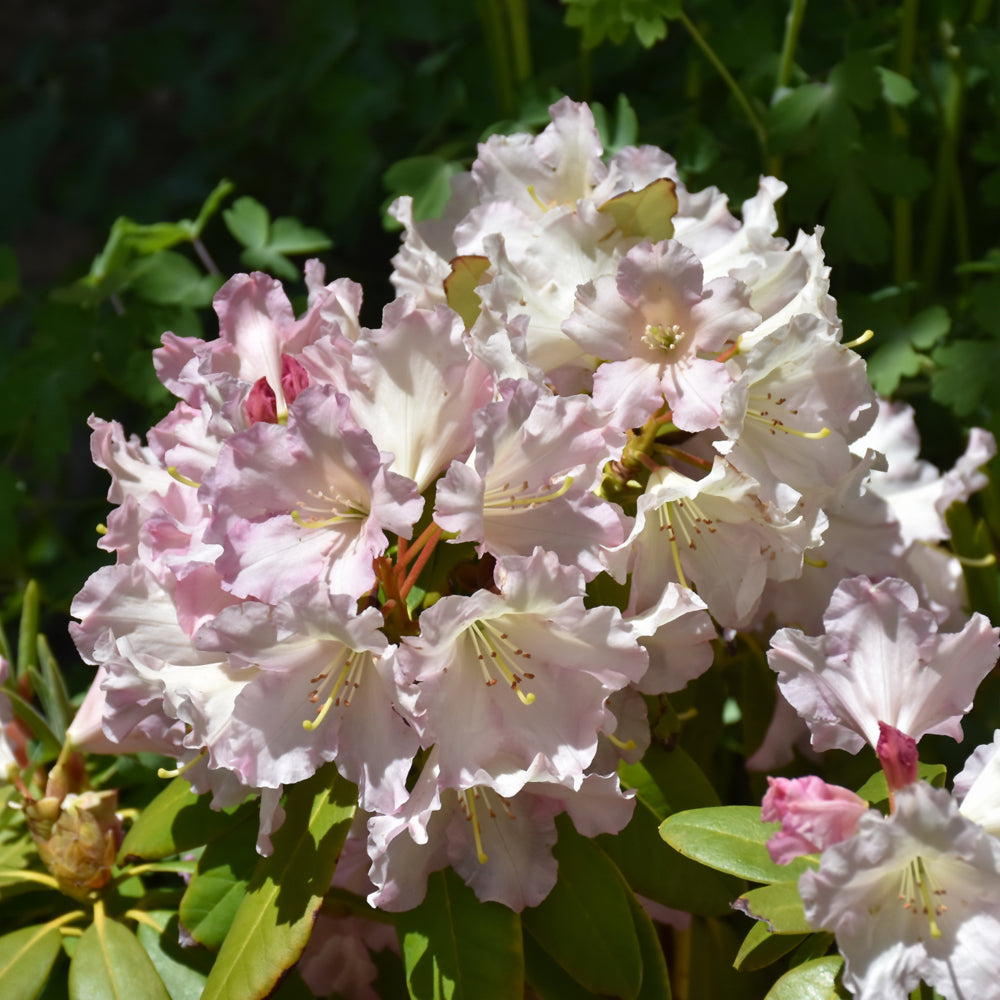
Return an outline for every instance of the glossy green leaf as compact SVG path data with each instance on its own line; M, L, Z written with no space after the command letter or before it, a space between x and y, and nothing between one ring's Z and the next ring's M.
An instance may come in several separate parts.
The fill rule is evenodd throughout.
M656 242L672 238L674 230L673 219L678 207L675 183L667 178L658 178L639 191L628 191L614 197L600 206L599 211L610 216L623 236L641 238Z
M0 937L0 996L7 1000L34 1000L43 989L61 947L61 935L57 926L50 924L26 927Z
M813 929L806 919L796 881L786 881L763 886L746 892L733 904L733 908L742 912L754 919L764 922L774 934L804 934L811 933Z
M41 743L44 755L42 762L56 758L61 750L62 742L44 717L27 701L13 690L6 690L5 695L9 698L14 715L24 723L33 737Z
M829 956L806 962L791 969L776 982L764 1000L838 1000L849 995L837 981L837 977L843 965L843 959L839 956Z
M871 804L876 806L888 800L888 786L884 771L879 770L859 788L857 794ZM918 766L918 780L924 780L937 787L944 787L947 774L947 769L945 765L920 762Z
M149 910L149 916L163 929L159 931L145 923L139 923L136 928L136 937L145 949L165 986L172 1000L200 1000L207 976L213 961L213 956L202 949L182 946L179 941L178 917L175 912Z
M520 1000L524 993L524 957L522 947L521 921L518 915L499 903L479 901L473 892L451 868L430 875L425 900L420 906L400 914L397 923L410 995L416 1000L439 997L445 1000Z
M69 971L69 1000L171 1000L148 954L131 931L117 921L95 912L95 921L84 933L77 943Z
M257 806L254 802L219 811L210 808L211 795L196 796L185 778L180 776L173 779L145 809L127 833L118 855L120 864L126 859L157 860L187 851L203 845L239 823L247 816L257 812Z
M252 197L245 196L236 200L230 208L223 211L223 219L232 236L245 247L258 250L266 245L270 226L270 217L268 211L262 204Z
M354 785L340 778L332 764L326 766L308 780L292 787L286 797L284 822L273 838L273 855L258 862L246 896L240 906L206 984L202 1000L257 1000L272 990L282 973L298 959L310 935L314 916L331 881L339 853L353 819L357 793Z
M179 914L184 927L198 943L216 952L222 944L244 897L258 860L255 849L257 823L248 816L241 824L208 845L202 855L180 903Z
M576 980L592 992L634 999L638 995L642 979L641 951L631 914L630 893L613 863L595 842L580 835L563 815L557 822L559 838L553 852L559 864L557 884L541 904L522 913L522 921L525 928L545 950Z
M805 939L805 935L777 934L770 931L767 924L761 921L754 923L740 947L733 964L734 968L743 971L751 971L764 968L790 952Z
M778 865L772 862L766 848L766 842L776 829L776 824L763 824L760 818L760 808L755 806L723 806L685 811L671 816L660 826L661 836L679 852L712 868L754 881L768 883L795 880L812 865L804 858L797 859L788 865Z

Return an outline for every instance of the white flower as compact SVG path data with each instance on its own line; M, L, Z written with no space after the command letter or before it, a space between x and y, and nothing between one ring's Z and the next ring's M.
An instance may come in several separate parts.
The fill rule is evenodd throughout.
M962 815L949 793L919 782L896 792L896 811L887 818L872 810L860 819L857 835L824 850L819 870L805 872L798 883L810 925L834 932L845 961L843 983L861 1000L904 1000L922 979L947 1000L998 1000L1000 991L1000 844L978 825Z

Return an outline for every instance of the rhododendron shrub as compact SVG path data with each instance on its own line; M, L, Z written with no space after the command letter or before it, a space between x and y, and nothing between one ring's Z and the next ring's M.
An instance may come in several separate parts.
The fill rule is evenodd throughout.
M733 901L777 935L830 932L845 987L860 996L903 996L923 980L945 996L995 996L1000 968L983 944L996 929L995 747L976 752L954 794L927 786L916 743L928 733L962 738L960 721L997 658L997 632L982 615L965 616L959 563L947 550L946 508L980 488L994 441L982 430L946 476L920 460L911 413L878 399L836 313L819 234L778 237L780 181L766 177L736 215L718 190L690 192L663 150L631 146L605 157L590 108L563 98L540 134L489 137L437 220L416 223L408 197L391 208L404 229L391 274L396 293L375 329L361 323L362 288L306 264L306 309L297 316L280 282L260 272L229 278L214 299L220 334L210 341L165 333L153 361L176 404L141 440L114 421L91 418L93 460L110 474L110 511L100 546L114 557L76 595L72 638L97 675L69 737L78 750L156 753L175 762L173 782L127 836L124 857L155 857L148 831L199 804L240 818L262 860L227 934L213 934L197 914L224 904L207 885L223 848L204 847L180 906L181 933L220 952L206 995L222 995L251 942L279 972L297 961L311 988L370 998L386 939L364 917L396 923L412 996L423 996L421 956L456 935L451 961L476 963L493 996L519 995L525 979L541 993L546 963L594 994L660 996L670 989L653 919L717 919ZM739 783L757 787L812 737L807 752L869 750L884 774L857 792L814 775L771 777L763 808L722 806L685 738L709 724L716 740L734 711L754 714L755 741L744 735ZM621 966L569 945L592 898L595 938L611 937ZM770 897L699 871L683 854L731 875L774 883ZM243 995L265 996L277 977L261 972ZM899 883L909 916L876 917L896 905ZM764 946L752 930L741 957Z

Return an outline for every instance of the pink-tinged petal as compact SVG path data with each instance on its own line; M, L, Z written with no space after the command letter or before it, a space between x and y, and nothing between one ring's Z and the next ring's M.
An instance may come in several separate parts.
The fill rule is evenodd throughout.
M761 817L764 822L781 822L781 828L769 840L767 845L770 856L776 864L787 864L801 855L817 853L853 835L856 831L859 819L868 810L868 803L848 789L828 784L816 776L792 779L768 777L769 788L763 799Z
M960 813L981 826L994 837L1000 838L1000 728L995 731L992 743L981 745L968 758L962 770L955 778L953 787L955 796L960 800Z
M998 997L1000 973L1000 845L979 826L962 816L947 791L918 782L897 791L895 812L886 818L871 810L861 817L856 835L824 851L819 871L807 871L798 881L807 919L813 928L832 931L845 961L843 983L861 1000L905 1000L922 979L948 1000Z
M781 629L773 638L768 660L777 673L781 691L811 727L814 748L822 750L838 747L855 753L866 741L874 747L878 742L880 721L917 740L926 733L940 733L961 740L961 717L971 706L976 687L996 663L999 633L982 615L975 614L960 633L938 634L935 616L917 606L917 595L910 585L893 577L874 584L865 576L843 581L834 594L824 620L826 635L812 638L792 629Z

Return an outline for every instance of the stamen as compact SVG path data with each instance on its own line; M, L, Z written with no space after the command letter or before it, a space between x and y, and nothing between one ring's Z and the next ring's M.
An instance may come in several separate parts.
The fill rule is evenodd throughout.
M538 196L534 185L527 185L527 192L536 205L545 213L549 210L549 206L542 202L539 196Z
M565 494L570 488L573 482L573 476L566 476L560 486L554 487L551 482L538 488L538 492L529 492L531 488L525 480L518 489L512 490L508 481L500 487L489 489L484 496L484 506L491 509L510 509L523 506L533 507L537 505L557 499ZM541 492L547 489L552 492Z
M487 864L488 858L482 846L481 829L477 813L475 800L478 796L478 789L467 789L460 794L460 803L463 812L472 825L474 840L479 864Z
M514 656L527 660L531 658L531 654L513 646L508 637L507 633L503 633L490 623L485 621L476 621L468 630L475 648L478 652L477 658L487 686L494 686L498 680L490 673L494 666L525 706L535 702L535 693L525 693L520 688L521 681L533 679L535 674L525 671L518 672L512 666Z
M309 701L314 704L319 701L320 691L325 685L331 673L337 671L329 694L318 710L315 719L305 719L302 724L304 729L311 732L321 725L331 708L343 704L345 708L350 706L351 693L359 688L362 673L367 662L366 657L370 655L364 651L359 652L344 650L321 673L309 679L320 686L310 692Z
M168 474L174 479L181 484L196 488L200 487L200 484L181 474L175 466L169 466L167 469Z
M808 440L819 440L829 436L831 432L829 428L825 426L818 430L811 432L799 430L786 425L779 418L771 417L768 410L754 411L747 409L747 416L763 423L768 426L770 433L774 434L778 431ZM779 399L778 404L784 401Z
M899 899L903 904L903 908L917 914L921 913L927 918L931 936L936 939L942 937L942 932L936 918L947 912L948 906L932 898L945 895L945 890L936 886L929 870L922 857L918 856L907 864L902 873L900 886Z
M606 733L605 736L617 749L624 751L629 751L635 749L636 747L635 741L631 739L623 741L618 738L612 733Z
M647 324L641 339L650 347L663 350L669 352L673 352L684 338L685 334L682 328L676 324L665 326L657 324Z
M330 494L320 490L307 490L307 496L316 504L301 503L299 509L291 510L291 516L294 522L303 528L323 528L349 520L365 519L370 513L355 501L334 492L334 486L329 486ZM329 516L314 518L303 516L303 512Z
M161 767L157 771L157 776L162 779L170 779L175 778L183 774L196 765L206 757L208 753L207 748L204 748L199 755L186 764L176 769L169 770Z
M681 586L687 588L688 586L681 564L677 542L676 533L670 515L671 502L667 502L657 509L657 515L660 522L660 530L667 530L675 571Z
M874 337L874 333L871 329L867 329L862 335L853 341L844 343L841 346L848 349L853 349L866 343Z

